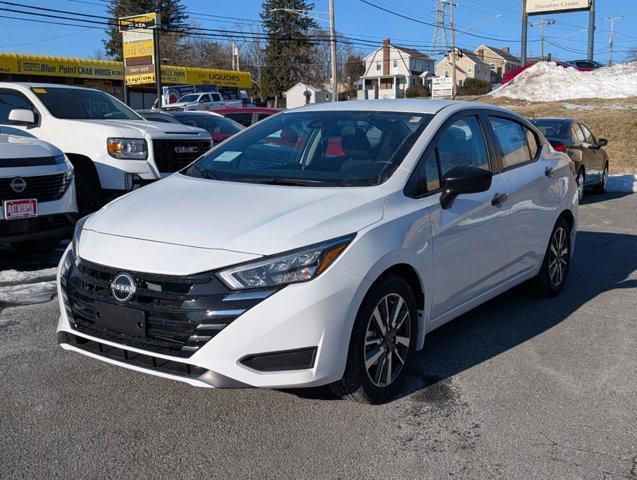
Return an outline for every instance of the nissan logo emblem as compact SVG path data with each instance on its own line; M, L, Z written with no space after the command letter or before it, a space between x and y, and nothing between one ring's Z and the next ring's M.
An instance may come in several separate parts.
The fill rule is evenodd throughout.
M131 299L136 292L137 288L133 279L129 274L125 273L120 273L115 276L110 285L112 293L115 299L121 302L126 302Z
M195 146L178 146L174 149L176 153L197 153L199 149Z
M16 177L10 182L10 186L14 192L19 193L23 192L25 189L27 185L26 181L21 177Z

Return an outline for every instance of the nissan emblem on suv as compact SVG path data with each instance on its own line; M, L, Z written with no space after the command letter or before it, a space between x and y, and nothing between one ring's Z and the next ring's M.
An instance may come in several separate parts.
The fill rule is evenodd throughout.
M195 146L176 146L174 150L175 150L175 153L197 153L199 149Z
M129 274L125 273L118 273L115 277L111 283L111 289L112 293L116 300L122 302L126 302L132 298L136 291L136 287L135 283L133 279Z
M14 192L19 193L23 192L25 189L27 185L26 181L21 177L16 177L10 182L10 186Z

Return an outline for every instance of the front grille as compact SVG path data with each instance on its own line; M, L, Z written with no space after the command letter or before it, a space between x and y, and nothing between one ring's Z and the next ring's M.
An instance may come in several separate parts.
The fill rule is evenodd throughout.
M73 176L63 173L62 174L22 177L26 182L26 186L24 190L18 193L13 190L10 185L14 177L0 179L0 200L27 199L35 198L40 202L44 202L58 200L63 196L71 182Z
M67 344L72 345L84 351L93 353L99 356L119 361L131 365L183 377L197 378L206 373L206 369L180 362L173 361L146 355L94 341L83 337L71 334L67 332L58 332L58 343Z
M72 229L74 223L72 217L62 214L49 215L32 218L4 221L0 221L0 237L7 237L13 235L19 235L37 232L43 232L65 228Z
M210 149L211 145L209 140L153 140L153 145L154 159L159 172L173 173L187 166L200 156Z
M81 260L78 266L72 266L63 285L75 329L86 334L141 349L174 356L189 357L248 309L260 302L274 291L256 293L251 296L233 294L214 274L208 273L190 276L169 276L127 271L135 281L136 292L130 300L121 304L113 297L110 286L111 282L122 270L104 266ZM95 302L117 304L145 312L146 331L144 337L102 328L96 324Z

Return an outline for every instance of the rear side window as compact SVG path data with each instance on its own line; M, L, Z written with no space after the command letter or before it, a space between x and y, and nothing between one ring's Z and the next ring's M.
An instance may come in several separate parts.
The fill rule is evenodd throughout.
M441 175L444 176L448 171L457 166L472 166L489 170L489 165L487 149L483 133L478 120L476 116L470 116L457 120L447 127L437 143L437 150L440 166Z
M531 154L530 148L527 138L526 129L519 123L506 119L498 117L490 117L493 128L501 148L503 162L505 168L511 167L531 161L536 156ZM534 140L534 153L537 153L537 145ZM535 140L533 134L529 132L531 136Z

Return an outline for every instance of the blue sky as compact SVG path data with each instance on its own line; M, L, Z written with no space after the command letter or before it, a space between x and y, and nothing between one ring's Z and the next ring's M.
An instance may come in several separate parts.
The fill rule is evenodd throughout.
M435 23L435 0L369 0L374 3L417 20L413 21L397 17L356 0L335 0L336 22L337 30L341 33L374 42L390 36L392 43L424 49L432 43L433 27L418 22ZM12 19L2 17L39 18L0 10L0 51L6 51L49 55L82 57L91 56L100 48L104 34L100 27L65 26ZM481 43L499 46L509 45L514 53L519 53L521 0L457 0L456 23L458 29L464 29L473 34L495 38L496 40L481 39L466 34L458 36L458 46L473 49ZM629 49L637 46L637 0L597 0L597 29L595 39L595 59L604 63L608 60L608 39L610 23L602 20L610 16L624 16L616 23L615 60L620 61L625 58ZM248 26L258 20L262 1L258 0L184 0L192 20L202 27L213 29L221 28L235 29L238 21ZM587 32L588 12L546 15L557 23L546 27L545 53L551 52L554 57L566 60L585 57ZM105 0L11 0L16 3L96 15L105 15ZM317 0L315 8L317 18L327 18L328 0ZM530 41L528 48L528 55L540 55L539 41ZM529 27L529 40L539 39L539 27ZM235 17L242 20L214 18L205 15ZM21 9L21 7L7 5L0 2L0 8ZM371 51L373 47L358 45L362 51ZM327 27L324 21L318 22Z

